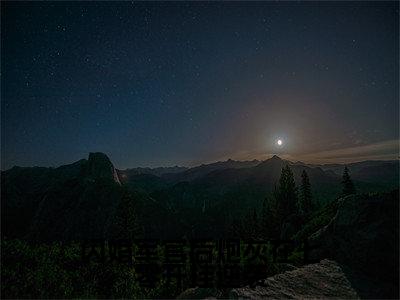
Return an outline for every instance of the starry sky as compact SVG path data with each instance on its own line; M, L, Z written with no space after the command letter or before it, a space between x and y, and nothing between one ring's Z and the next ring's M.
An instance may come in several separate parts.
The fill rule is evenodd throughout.
M311 162L344 162L368 159L392 159L398 157L399 137L399 52L399 7L397 2L365 2L138 2L1 2L1 105L2 169L14 166L56 166L86 158L89 152L99 151L107 154L118 168L146 166L192 165L226 159L265 159L274 153L290 159ZM276 142L279 138L284 142L280 147Z

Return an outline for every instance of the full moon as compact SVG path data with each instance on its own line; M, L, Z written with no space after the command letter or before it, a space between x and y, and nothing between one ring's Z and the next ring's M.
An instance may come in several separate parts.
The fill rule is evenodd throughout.
M281 139L278 139L276 143L277 143L278 146L282 146L283 142Z

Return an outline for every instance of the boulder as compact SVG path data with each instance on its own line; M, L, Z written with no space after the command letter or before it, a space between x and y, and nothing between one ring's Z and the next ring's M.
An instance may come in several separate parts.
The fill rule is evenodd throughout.
M312 264L290 271L279 274L257 282L252 287L248 286L231 290L230 294L230 298L237 299L326 299L358 299L359 296L350 283L340 265L333 261L329 260L322 260L320 263Z

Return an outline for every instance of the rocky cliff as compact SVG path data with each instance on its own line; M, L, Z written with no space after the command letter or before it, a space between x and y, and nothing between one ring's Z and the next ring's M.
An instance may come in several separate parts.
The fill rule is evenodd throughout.
M103 153L99 152L90 153L86 164L84 167L84 175L93 178L104 178L113 179L116 183L121 184L116 170L113 165L108 156Z
M351 195L337 200L330 222L310 236L310 246L315 247L310 254L310 258L321 262L308 265L273 276L257 282L249 286L233 289L229 292L215 289L204 289L196 288L188 290L181 294L179 298L211 298L226 297L244 299L352 299L356 298L369 299L399 299L399 193L398 190L388 193L365 195Z
M353 288L345 273L342 269L340 265L333 261L323 259L320 263L312 264L295 270L282 273L257 282L252 286L234 289L230 293L230 298L237 299L324 299L328 298L351 299L355 299L359 298L358 294Z
M398 298L399 268L399 197L398 190L388 193L369 195L351 195L339 200L337 212L328 225L320 229L310 237L310 245L319 247L311 252L312 258L319 259L327 257L335 260L364 276L363 280L355 281L361 297L388 298ZM372 290L370 285L362 282L374 281Z
M21 168L15 167L2 173L2 188L1 192L2 200L2 236L9 238L26 238L39 241L72 239L87 237L103 237L107 231L115 210L124 193L116 171L109 158L104 153L90 153L88 159L83 159L71 164L62 166L58 168Z

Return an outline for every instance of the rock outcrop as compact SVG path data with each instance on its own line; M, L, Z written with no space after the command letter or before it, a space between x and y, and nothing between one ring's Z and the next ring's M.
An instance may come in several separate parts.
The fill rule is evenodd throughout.
M352 286L343 267L334 261L328 260L322 260L321 262L305 266L301 268L292 268L292 270L278 274L263 280L258 281L250 286L232 289L200 288L199 287L187 289L178 296L177 299L218 299L222 298L239 299L358 299L360 298L357 292Z
M14 168L2 173L2 229L2 236L9 238L25 238L30 240L39 241L71 240L85 238L103 238L109 234L116 209L125 195L116 171L108 156L102 153L90 153L88 159L83 159L71 164L53 168Z
M367 281L375 281L373 291L369 285L357 280L357 287L362 297L391 298L398 298L399 268L399 201L398 190L390 193L371 195L351 195L339 200L338 211L329 224L312 235L309 240L312 246L318 246L318 248L310 253L312 259L329 258L349 267L353 271L363 275Z
M113 179L116 183L121 184L118 176L117 172L112 163L106 154L99 152L91 153L90 152L88 160L84 168L84 175L93 178L106 178Z
M344 299L358 299L359 296L350 283L340 265L333 261L327 260L323 260L319 263L313 264L291 271L285 272L255 283L253 286L233 289L230 293L230 298L239 299L325 299L329 298Z
M316 246L309 254L309 258L320 262L278 274L257 282L250 286L233 289L227 294L230 298L249 299L348 299L360 298L367 299L399 299L399 193L398 190L388 193L365 195L351 195L338 200L338 204L334 206L336 213L332 212L333 217L328 224L310 236L310 246ZM196 298L219 297L220 291L195 288L184 292L180 298Z

